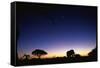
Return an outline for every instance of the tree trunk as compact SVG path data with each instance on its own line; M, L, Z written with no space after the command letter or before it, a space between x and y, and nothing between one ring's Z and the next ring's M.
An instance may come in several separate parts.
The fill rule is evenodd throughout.
M40 58L38 59L41 59L41 55L37 56Z

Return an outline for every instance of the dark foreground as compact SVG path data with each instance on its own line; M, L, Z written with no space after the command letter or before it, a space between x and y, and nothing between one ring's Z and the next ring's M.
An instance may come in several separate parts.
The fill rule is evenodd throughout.
M55 64L64 63L68 63L81 62L86 62L97 61L97 57L93 57L83 56L85 57L81 56L83 57L75 57L71 58L63 57L49 58L41 59L37 59L33 58L35 59L32 59L28 60L30 59L18 60L17 62L17 66L31 65L37 65L50 64Z

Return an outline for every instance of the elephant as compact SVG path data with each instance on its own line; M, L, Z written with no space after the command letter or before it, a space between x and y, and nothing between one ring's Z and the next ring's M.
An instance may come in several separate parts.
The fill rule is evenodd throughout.
M75 54L74 50L69 50L71 51L67 51L67 53L66 53L68 58L74 57L75 55Z

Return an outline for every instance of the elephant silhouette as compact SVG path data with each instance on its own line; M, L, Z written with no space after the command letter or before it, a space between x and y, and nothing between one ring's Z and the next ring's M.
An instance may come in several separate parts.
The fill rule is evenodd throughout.
M70 51L66 51L68 52L66 53L68 58L74 57L75 55L75 54L74 50L68 50Z

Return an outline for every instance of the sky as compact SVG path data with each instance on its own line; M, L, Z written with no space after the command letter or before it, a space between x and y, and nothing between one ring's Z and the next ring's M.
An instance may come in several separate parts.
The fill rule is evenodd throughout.
M97 9L96 7L84 6L73 6L69 5L65 6L61 6L41 4L29 4L23 3L25 4L19 3L17 4L16 13L16 19L18 31L17 48L18 55L21 57L22 56L25 54L28 54L32 56L32 51L36 49L40 49L44 50L49 54L45 57L66 56L66 52L72 49L74 50L76 54L85 55L87 55L90 51L96 47L96 33L97 13Z

